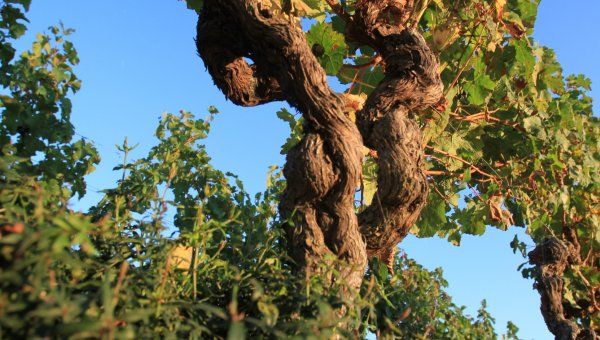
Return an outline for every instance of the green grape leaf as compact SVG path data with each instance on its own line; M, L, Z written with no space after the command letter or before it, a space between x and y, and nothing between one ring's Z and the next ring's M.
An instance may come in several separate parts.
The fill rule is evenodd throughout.
M344 36L338 32L334 30L331 23L319 22L312 26L306 34L307 40L311 47L318 45L323 48L322 55L317 57L328 75L336 75L342 66L347 53L348 48L345 42Z

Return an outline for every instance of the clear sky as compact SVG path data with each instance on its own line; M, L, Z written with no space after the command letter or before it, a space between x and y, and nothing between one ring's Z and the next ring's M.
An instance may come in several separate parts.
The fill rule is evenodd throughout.
M284 163L278 152L288 133L287 125L276 118L275 113L283 104L276 103L256 108L239 108L228 102L214 86L195 51L194 40L196 15L185 8L185 3L174 0L33 0L30 14L30 36L62 20L66 26L77 30L72 39L80 53L81 63L75 71L83 81L83 89L73 98L74 108L72 118L78 134L94 141L102 156L102 162L95 173L88 177L88 194L83 200L74 203L74 208L85 209L100 198L99 190L112 187L120 175L110 170L121 161L115 147L127 136L131 144L140 143L131 157L142 157L155 142L152 136L162 111L176 112L184 108L204 118L208 105L215 105L221 112L214 122L206 146L216 168L238 174L251 193L264 190L268 165ZM462 247L454 247L442 240L407 238L401 245L409 255L428 268L443 267L455 303L467 306L467 311L474 316L482 299L487 299L489 310L496 319L498 332L503 332L507 321L512 320L520 327L523 339L550 339L551 335L546 328L539 311L539 296L532 288L532 282L524 280L515 268L525 260L519 255L513 255L509 243L517 232L524 239L522 230L511 229L507 233L490 229L483 237L464 237ZM600 0L542 0L535 35L541 44L554 48L566 73L583 73L592 79L593 85L600 81ZM600 98L597 91L592 93L597 102Z

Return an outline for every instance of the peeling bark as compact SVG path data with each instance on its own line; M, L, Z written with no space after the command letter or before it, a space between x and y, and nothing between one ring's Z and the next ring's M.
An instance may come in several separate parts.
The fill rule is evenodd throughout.
M312 52L299 25L284 16L274 13L269 6L258 0L205 0L199 19L197 42L198 51L215 83L228 98L238 105L253 106L273 101L284 100L301 112L305 120L305 136L288 154L283 173L288 183L279 206L281 217L288 221L286 229L290 252L300 269L309 275L319 270L324 258L332 254L344 263L339 269L348 285L355 289L359 288L363 278L368 256L386 257L404 237L424 206L428 191L423 169L423 147L420 127L410 116L416 111L438 102L442 96L442 84L439 77L436 58L417 31L403 26L411 13L410 2L395 0L357 2L357 11L348 22L347 38L369 45L377 50L385 64L385 78L367 99L364 107L357 115L357 126L344 113L344 100L328 86L325 72ZM359 215L355 214L354 197L361 175L362 143L378 152L379 171L378 190L372 205Z

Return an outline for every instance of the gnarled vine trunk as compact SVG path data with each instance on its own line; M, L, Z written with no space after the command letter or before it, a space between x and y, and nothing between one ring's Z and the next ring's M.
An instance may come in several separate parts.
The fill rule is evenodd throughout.
M357 289L362 281L368 257L386 257L405 236L424 206L428 192L423 166L423 147L420 127L410 116L417 111L442 99L442 88L436 59L419 33L405 25L412 11L410 0L359 0L353 16L347 16L346 39L373 47L381 56L386 76L368 98L363 109L357 113L356 125L345 115L343 98L329 87L325 72L312 52L298 23L273 11L269 1L251 0L205 0L197 28L197 45L199 53L215 83L228 98L238 105L252 106L274 101L284 100L301 112L305 120L305 136L288 154L284 172L287 183L280 205L280 215L289 221L286 228L291 254L300 268L308 274L316 272L326 255L333 255L345 263L339 268L349 287ZM372 205L356 216L354 198L360 180L363 144L377 151L379 168L378 189Z
M571 320L582 316L583 310L577 310L564 301L564 284L563 275L569 266L581 263L579 244L571 228L565 227L565 235L567 240L563 241L556 237L549 237L535 247L528 255L530 263L536 266L534 271L535 282L534 286L540 294L541 298L540 310L548 329L554 334L556 339L564 340L588 339L592 340L599 339L593 327L585 328Z

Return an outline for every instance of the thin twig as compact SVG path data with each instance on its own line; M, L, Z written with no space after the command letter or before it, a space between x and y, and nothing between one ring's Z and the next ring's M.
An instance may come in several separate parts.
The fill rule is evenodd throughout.
M495 110L488 112L487 111L481 112L467 116L461 116L457 114L450 114L451 117L456 120L463 121L471 123L474 123L480 120L484 120L488 122L492 122L500 124L506 126L511 127L522 132L525 132L525 129L516 122L512 123L505 120L500 119L491 115L499 110Z
M430 0L424 0L420 5L419 12L412 19L411 27L413 28L417 28L421 18L425 12L428 7L429 3Z
M115 286L113 291L112 304L114 307L118 303L120 290L122 286L124 279L129 267L129 263L127 261L123 261L120 270L116 285Z
M360 85L363 86L373 89L375 88L375 86L362 82L358 80L352 80L352 82ZM351 80L350 78L341 74L341 76L347 80ZM360 72L362 70L359 70L356 72Z
M475 54L480 45L482 39L480 37L473 47L473 50L468 58L462 66L458 73L457 73L455 77L448 87L446 89L444 95L446 96L449 92L456 84L460 78L462 74L466 69L468 67L471 60ZM464 55L465 52L466 54L466 48L463 54L459 60L461 60ZM478 26L477 26L473 29L475 30ZM467 48L470 43L470 40L469 43L467 46ZM469 39L471 40L472 38Z
M427 176L436 176L449 175L453 175L453 173L444 171L432 170L425 170L424 173Z
M443 194L439 189L435 183L433 183L433 187L435 192L447 203L450 203L448 197L444 195Z
M449 157L459 161L470 166L471 168L482 175L483 175L494 180L497 180L496 176L490 174L482 170L476 166L472 163L456 155L451 154L445 151L441 150L435 148L430 146L425 147L435 152Z
M368 63L358 65L346 64L342 65L342 68L355 69L363 69L369 67L378 65L382 60L381 55L377 55L367 62Z

